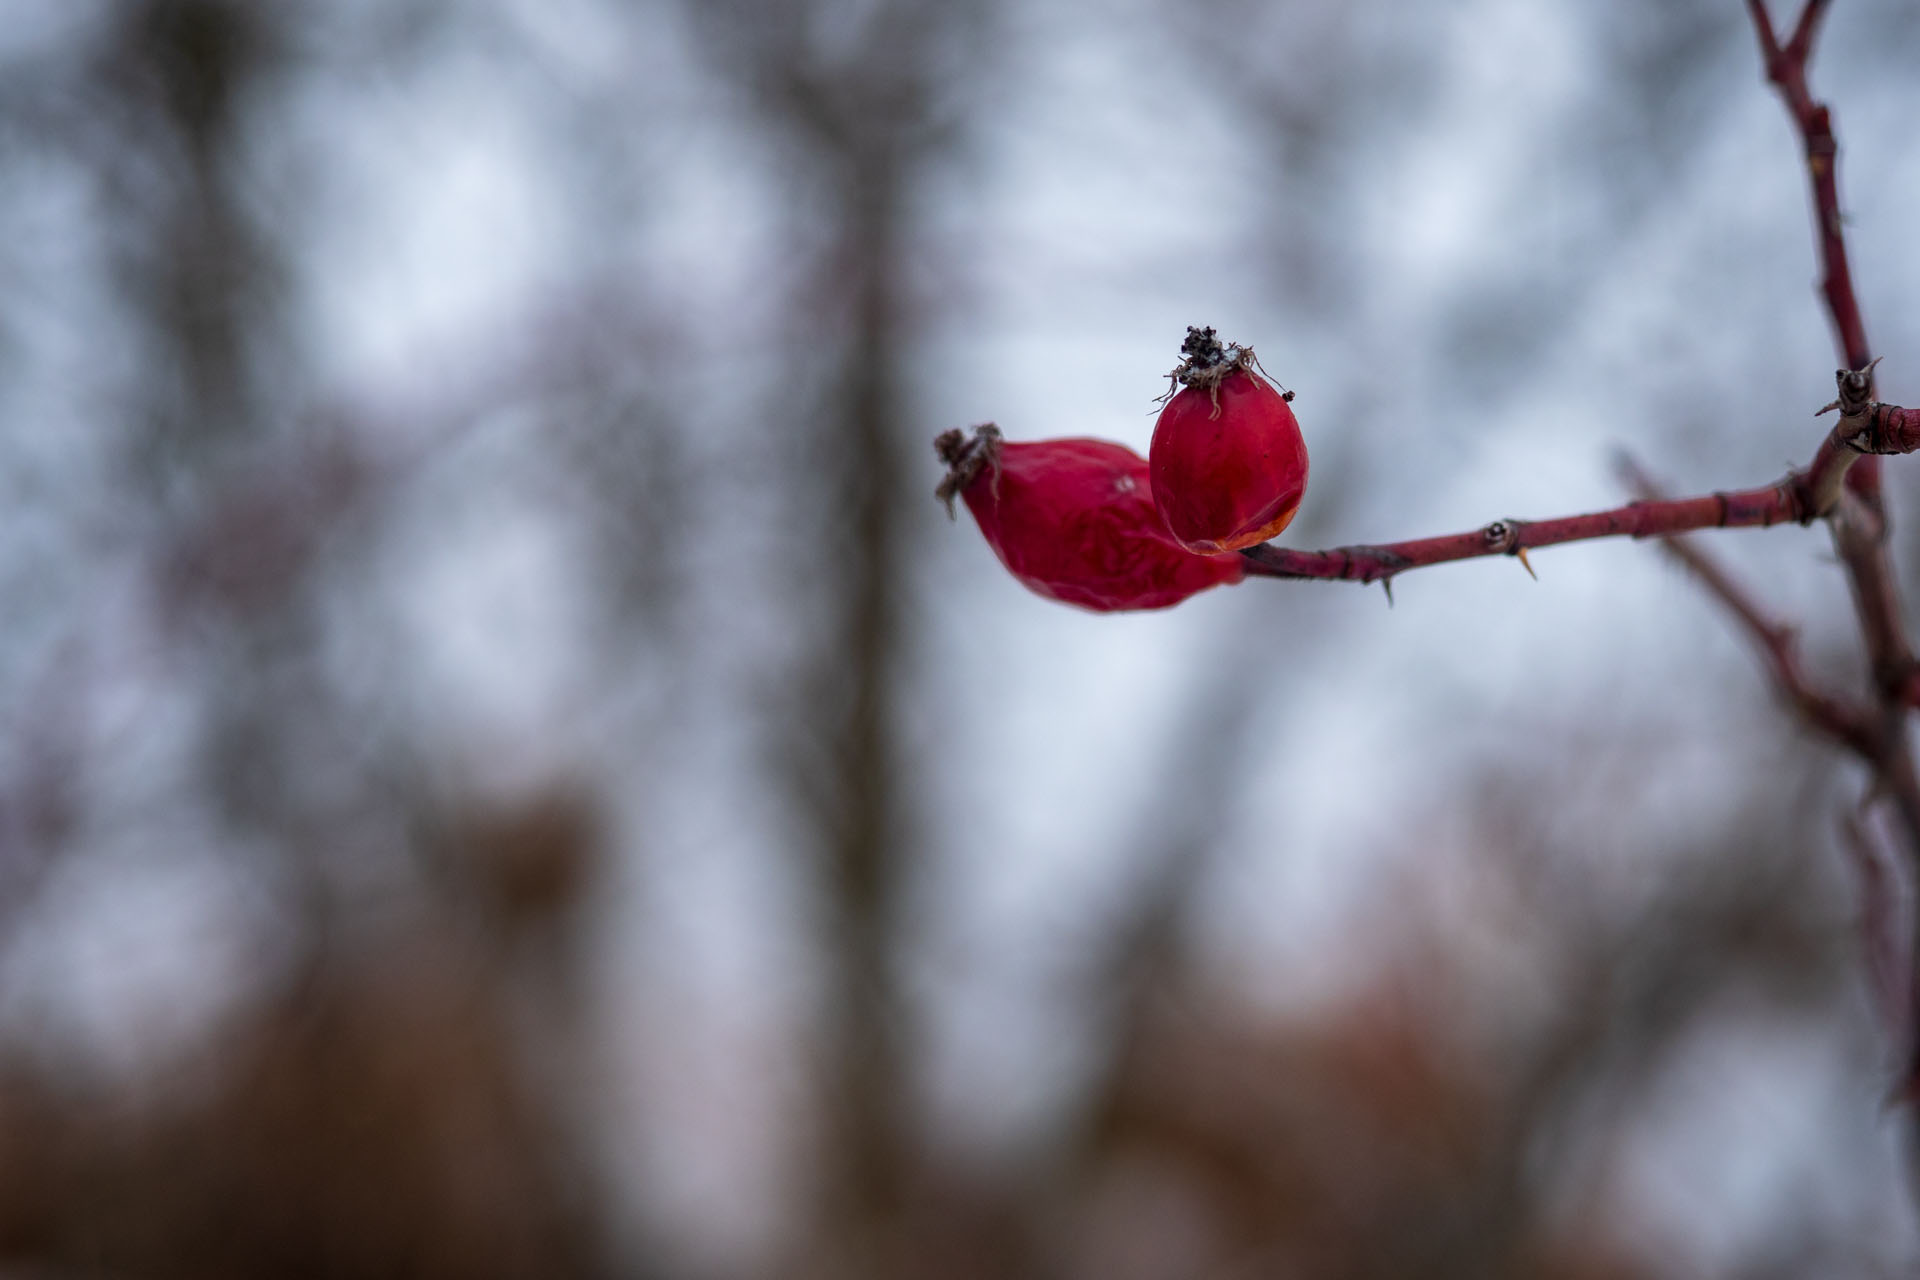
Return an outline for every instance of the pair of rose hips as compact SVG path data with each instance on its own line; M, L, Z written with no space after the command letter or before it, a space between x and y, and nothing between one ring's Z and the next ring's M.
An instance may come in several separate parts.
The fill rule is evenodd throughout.
M1042 596L1099 611L1163 608L1215 585L1240 581L1245 570L1237 550L1273 538L1293 519L1304 492L1309 462L1290 399L1261 376L1251 350L1221 343L1213 329L1189 328L1171 390L1155 428L1148 459L1117 443L1087 438L1007 442L990 423L970 437L955 429L936 438L935 449L950 471L937 492L950 510L954 495L962 496L991 547L1016 578Z

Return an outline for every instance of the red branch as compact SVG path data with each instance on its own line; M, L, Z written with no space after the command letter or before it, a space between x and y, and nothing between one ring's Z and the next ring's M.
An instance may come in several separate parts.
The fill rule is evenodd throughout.
M1801 137L1809 175L1824 298L1845 368L1837 371L1839 422L1822 442L1808 467L1768 487L1671 501L1655 498L1647 485L1642 501L1603 512L1533 522L1497 521L1473 532L1381 545L1298 552L1269 545L1244 550L1248 573L1271 577L1390 582L1401 571L1461 559L1507 553L1526 563L1526 549L1606 536L1660 537L1739 621L1759 647L1775 684L1809 724L1859 755L1873 771L1875 793L1889 801L1904 827L1911 856L1920 860L1920 781L1905 723L1909 708L1920 707L1920 666L1912 654L1888 554L1878 455L1920 452L1920 411L1879 404L1874 397L1872 359L1849 268L1837 186L1838 149L1828 108L1811 97L1806 69L1828 0L1807 0L1787 42L1780 44L1762 0L1748 0L1769 81L1777 87ZM1872 701L1851 702L1814 689L1799 668L1792 629L1769 618L1747 592L1699 549L1673 537L1699 528L1803 522L1826 518L1848 579L1873 676ZM1902 958L1884 945L1874 949L1876 986L1905 1003L1902 1096L1920 1101L1920 943L1908 937L1903 997L1884 970ZM1862 872L1868 931L1878 940L1889 926L1886 878ZM1920 912L1908 929L1920 928Z
M1815 688L1799 666L1796 629L1771 617L1744 585L1692 538L1668 537L1663 547L1693 574L1739 621L1758 649L1775 684L1805 722L1871 763L1880 755L1880 742L1873 708ZM1660 490L1634 461L1623 457L1621 467L1631 489L1645 502L1663 501Z
M1851 468L1846 454L1896 452L1915 427L1912 414L1876 406L1862 414L1859 407L1872 404L1872 359L1849 270L1837 188L1837 148L1828 108L1813 99L1806 82L1806 66L1829 0L1807 0L1787 44L1779 44L1762 0L1747 0L1769 79L1778 89L1803 141L1814 205L1816 239L1824 271L1822 289L1843 361L1853 373L1840 375L1842 413L1856 415L1850 433L1836 427L1815 462L1845 477L1845 488L1855 500L1836 503L1832 525L1835 546L1845 566L1874 679L1878 749L1871 758L1877 790L1890 799L1905 829L1910 858L1920 858L1920 783L1907 733L1906 714L1914 703L1915 666L1887 549L1888 524L1882 501L1878 457L1868 456ZM1902 1096L1912 1100L1920 1089L1920 1020L1910 1012L1903 1022L1906 1042ZM1863 891L1870 896L1885 892L1885 883L1863 876ZM1920 965L1920 946L1908 941L1907 966ZM1905 997L1910 1007L1920 988L1910 976Z
M1608 536L1668 536L1708 527L1761 526L1841 515L1835 535L1850 571L1878 678L1885 687L1897 683L1920 706L1920 680L1909 652L1883 551L1884 525L1879 502L1878 455L1920 451L1920 411L1880 404L1873 399L1872 364L1849 268L1837 193L1837 147L1827 106L1810 97L1805 68L1829 0L1808 0L1785 46L1779 42L1762 0L1748 0L1769 80L1778 87L1804 141L1815 208L1825 298L1847 368L1837 372L1841 421L1823 441L1806 471L1792 473L1773 486L1668 502L1639 502L1604 512L1537 521L1500 520L1471 532L1386 544L1300 552L1268 545L1243 551L1250 574L1283 578L1388 582L1405 569L1504 553L1526 560L1526 549ZM1866 512L1841 506L1843 488L1863 498Z
M1868 454L1900 454L1913 452L1920 448L1920 410L1874 403L1860 416L1858 428L1841 443L1858 452Z
M1386 544L1342 547L1323 551L1297 551L1266 544L1243 550L1248 573L1258 576L1367 582L1388 580L1404 570L1499 554L1524 558L1528 549L1606 537L1660 537L1710 527L1749 527L1808 522L1814 514L1805 501L1805 490L1794 476L1770 486L1670 501L1638 502L1599 512L1533 521L1498 520L1474 531Z
M1776 87L1800 135L1808 169L1817 244L1823 270L1822 290L1841 358L1848 370L1868 370L1872 358L1851 277L1838 196L1838 147L1827 105L1812 99L1805 72L1829 0L1808 0L1785 46L1779 44L1763 0L1747 0L1758 38L1767 78ZM1877 459L1867 458L1848 477L1849 485L1872 505L1880 506L1881 478Z
M1388 581L1405 570L1491 555L1516 555L1525 566L1528 549L1606 537L1666 537L1711 527L1762 527L1785 523L1803 524L1842 512L1843 481L1850 463L1866 454L1920 452L1920 411L1882 404L1870 399L1870 370L1837 372L1839 421L1824 440L1807 470L1792 472L1773 485L1675 500L1641 501L1599 512L1532 521L1498 520L1473 531L1386 544L1351 546L1319 551L1299 551L1266 544L1243 550L1248 572L1256 576L1363 582ZM1905 685L1914 670L1899 631L1897 610L1889 606L1886 617L1875 617L1872 629L1881 642L1876 671ZM1855 513L1845 522L1850 528L1877 527L1877 513ZM1871 548L1853 548L1850 535L1841 537L1842 555L1851 563ZM1868 592L1862 601L1892 600L1890 592Z
M1808 0L1785 47L1779 44L1762 0L1748 0L1769 81L1777 87L1802 137L1816 211L1816 234L1824 271L1823 290L1842 354L1850 369L1865 369L1871 358L1849 268L1837 190L1837 146L1827 105L1813 100L1806 81L1806 65L1829 0Z

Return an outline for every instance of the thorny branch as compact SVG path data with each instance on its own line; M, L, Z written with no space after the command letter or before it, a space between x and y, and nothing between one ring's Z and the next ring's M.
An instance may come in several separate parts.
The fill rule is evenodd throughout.
M1920 878L1920 784L1908 736L1907 711L1920 706L1920 667L1912 651L1887 550L1888 518L1881 500L1880 456L1920 451L1920 411L1882 404L1874 398L1874 366L1848 262L1837 184L1838 149L1829 108L1811 96L1806 70L1829 0L1807 0L1783 45L1761 0L1748 0L1768 81L1776 87L1799 132L1807 165L1825 302L1843 365L1836 373L1838 396L1822 413L1837 409L1841 415L1806 467L1769 486L1677 500L1661 499L1643 477L1635 485L1641 500L1608 511L1537 521L1498 520L1475 531L1388 544L1302 552L1268 545L1243 550L1250 575L1384 583L1408 569L1490 555L1514 555L1529 570L1528 549L1608 536L1661 537L1755 640L1774 683L1807 724L1860 757L1873 772L1870 800L1887 800L1905 832L1910 880ZM1712 558L1676 536L1701 528L1809 523L1825 519L1846 572L1872 677L1870 697L1851 701L1814 688L1799 667L1792 628L1771 618ZM1905 1047L1900 1094L1920 1098L1920 937L1905 942L1905 1012L1891 1024ZM1863 876L1866 927L1885 930L1888 876ZM1920 932L1920 911L1911 927Z
M1774 619L1718 559L1693 540L1680 535L1666 538L1664 548L1688 569L1740 623L1754 642L1776 685L1801 717L1834 742L1871 761L1879 750L1873 709L1866 704L1814 687L1799 665L1796 628ZM1630 487L1643 501L1662 501L1658 487L1632 458L1623 458L1619 466Z
M1498 520L1476 530L1402 542L1302 551L1265 544L1242 551L1250 575L1284 578L1384 582L1406 570L1491 555L1515 556L1532 572L1526 554L1530 549L1606 537L1666 537L1711 527L1761 527L1835 517L1861 503L1845 492L1846 469L1867 455L1920 452L1920 411L1882 404L1870 399L1871 371L1838 371L1839 398L1827 409L1839 408L1841 416L1806 470L1792 472L1772 485L1674 500L1638 501L1600 512L1530 521ZM1904 682L1913 669L1910 662L1890 667Z
M1836 464L1846 475L1846 493L1831 524L1835 547L1846 570L1872 673L1877 750L1867 758L1874 771L1873 791L1890 799L1906 835L1909 879L1920 856L1920 775L1916 775L1905 714L1914 701L1915 663L1887 551L1888 522L1882 502L1878 458L1867 456L1855 467ZM1852 283L1837 190L1838 150L1827 105L1813 100L1805 73L1828 0L1807 0L1785 45L1779 42L1762 0L1748 0L1767 74L1796 125L1806 157L1823 275L1822 289L1840 353L1853 381L1843 378L1838 406L1844 416L1873 400L1872 373L1875 364ZM1891 423L1882 410L1863 413L1853 436L1836 431L1822 448L1823 454L1844 449L1868 455L1905 451L1899 438L1912 427L1913 414ZM1906 1044L1901 1093L1911 1098L1920 1082L1920 1022L1910 1010L1895 1028ZM1885 904L1873 900L1889 892L1887 877L1864 878L1868 920L1885 919ZM1920 996L1920 982L1910 977L1920 960L1920 940L1907 940L1907 1003Z
M1874 369L1848 262L1837 188L1838 151L1829 108L1811 97L1805 72L1829 0L1807 0L1785 44L1778 39L1763 0L1748 0L1769 82L1776 86L1799 132L1807 162L1823 278L1821 288L1844 366L1836 372L1837 396L1820 414L1838 409L1839 417L1806 466L1769 485L1679 499L1659 498L1642 478L1640 500L1603 511L1539 520L1498 520L1471 531L1391 543L1299 551L1268 543L1241 551L1248 575L1383 584L1411 569L1494 555L1513 556L1532 574L1528 550L1605 537L1662 538L1755 640L1774 682L1807 723L1864 760L1873 771L1872 798L1889 801L1905 830L1912 863L1920 863L1920 785L1907 735L1906 712L1920 706L1920 669L1909 641L1887 551L1888 523L1880 492L1879 456L1920 452L1920 410L1880 403L1874 396ZM1825 520L1847 574L1872 675L1871 697L1852 702L1812 688L1798 666L1793 628L1771 619L1715 562L1676 537L1703 528L1808 524ZM1910 1038L1905 1076L1908 1090L1920 1097L1920 1038ZM957 484L952 475L939 494L950 506ZM1909 945L1910 964L1920 966L1920 939ZM1920 967L1908 988L1920 1001ZM1920 1029L1920 1010L1903 1020Z
M1827 105L1813 100L1806 81L1806 70L1817 31L1828 6L1827 0L1808 0L1785 47L1779 44L1763 0L1748 0L1768 80L1775 85L1795 122L1803 142L1816 211L1816 233L1824 274L1822 287L1842 358L1850 369L1864 369L1872 359L1852 285L1837 192L1837 146Z
M1342 547L1319 551L1301 551L1265 544L1243 550L1248 574L1281 578L1385 582L1404 571L1460 560L1496 555L1514 556L1531 572L1527 550L1570 542L1620 536L1637 538L1669 535L1709 527L1762 527L1785 523L1804 523L1813 517L1800 486L1790 477L1774 485L1666 502L1636 502L1603 511L1541 520L1498 519L1476 530L1394 543Z

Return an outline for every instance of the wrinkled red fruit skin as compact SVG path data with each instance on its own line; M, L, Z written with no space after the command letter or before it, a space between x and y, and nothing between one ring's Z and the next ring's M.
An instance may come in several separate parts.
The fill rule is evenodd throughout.
M1218 414L1210 392L1200 387L1183 387L1165 406L1156 425L1149 456L1152 491L1165 526L1180 543L1197 553L1235 550L1272 539L1290 523L1300 504L1308 477L1308 457L1299 427L1288 403L1268 382L1248 371L1229 373L1218 385Z
M1048 598L1100 612L1165 608L1212 586L1240 581L1245 572L1239 555L1202 556L1182 549L1166 533L1152 499L1147 461L1125 446L1088 437L1002 444L997 469L988 465L962 493L984 536L1008 570L1028 588Z

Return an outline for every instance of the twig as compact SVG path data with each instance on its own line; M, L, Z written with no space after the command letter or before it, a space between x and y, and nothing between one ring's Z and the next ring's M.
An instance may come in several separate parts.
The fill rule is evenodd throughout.
M1842 356L1850 369L1866 368L1871 356L1851 279L1837 192L1837 146L1827 105L1813 100L1805 76L1817 30L1827 8L1827 0L1808 0L1785 47L1779 44L1762 0L1747 0L1760 42L1767 79L1776 86L1800 133L1805 150L1816 213L1816 235L1824 272L1822 288Z
M1748 0L1769 82L1775 85L1800 135L1807 161L1818 249L1823 267L1822 290L1840 354L1850 373L1841 377L1840 409L1873 404L1874 364L1852 282L1837 189L1838 150L1828 106L1812 98L1805 72L1829 0L1808 0L1785 46L1779 43L1762 0ZM1831 435L1810 471L1821 486L1831 485L1835 469L1844 475L1847 488L1861 499L1860 507L1839 506L1840 518L1833 523L1836 548L1846 566L1875 677L1889 711L1909 704L1905 692L1915 666L1885 548L1887 533L1877 457L1867 456L1854 466L1849 454L1872 455L1904 451L1897 440L1920 426L1920 415L1907 413L1891 420L1880 407L1861 416L1855 436ZM1908 836L1920 857L1920 811L1915 811Z
M1865 455L1901 451L1892 439L1912 425L1913 414L1894 426L1875 410L1857 414L1856 435L1846 436L1837 428L1821 451L1845 478L1846 500L1836 503L1831 524L1835 546L1845 568L1873 675L1880 749L1874 759L1876 788L1891 800L1903 826L1911 865L1920 860L1920 784L1907 734L1906 713L1914 703L1915 664L1887 551L1888 522L1882 501L1878 457L1866 456L1851 467L1840 449ZM1851 279L1837 189L1838 150L1828 107L1812 98L1805 72L1828 0L1807 0L1787 44L1779 44L1762 0L1748 0L1769 81L1775 85L1797 128L1806 155L1823 276L1822 291L1846 372L1840 374L1842 418L1873 401L1873 359ZM1904 1022L1907 1042L1902 1096L1913 1097L1920 1082L1920 1020L1911 1010ZM1920 977L1910 973L1906 988L1909 1005L1920 996ZM1920 966L1920 941L1908 941L1908 966ZM1908 925L1920 929L1920 911Z
M1243 550L1248 573L1255 576L1368 582L1385 581L1404 571L1455 561L1494 555L1511 555L1525 563L1528 549L1599 538L1664 536L1709 527L1748 527L1807 522L1814 516L1804 500L1804 489L1792 476L1771 486L1664 502L1638 502L1598 512L1532 521L1498 520L1473 531L1386 544L1351 546L1319 551L1298 551L1265 544Z
M1751 593L1707 550L1688 537L1668 537L1662 547L1681 562L1742 625L1758 649L1777 687L1807 723L1869 762L1877 761L1880 745L1873 708L1814 688L1799 666L1796 629L1770 617ZM1662 501L1660 489L1633 459L1622 454L1618 465L1629 486L1643 501Z
M1710 527L1763 527L1784 523L1804 524L1846 511L1844 478L1854 461L1870 454L1920 452L1920 412L1871 400L1871 370L1837 372L1839 420L1823 441L1807 470L1791 472L1773 485L1674 500L1642 501L1599 512L1532 521L1498 520L1472 531L1393 543L1301 551L1267 544L1243 550L1249 575L1279 578L1384 582L1407 570L1490 555L1511 555L1532 571L1525 553L1530 549L1606 537L1666 537ZM1905 684L1913 672L1911 659L1899 662L1905 643L1886 645L1889 678ZM1869 523L1856 516L1845 522L1860 527Z
M1880 837L1868 824L1872 817L1871 805L1863 805L1860 812L1842 817L1843 846L1853 864L1860 888L1858 928L1869 987L1878 1013L1893 1044L1905 1045L1911 1036L1910 960L1906 950L1911 944L1900 918L1909 908L1901 882L1898 863L1885 856ZM1903 1092L1912 1088L1913 1074L1903 1061L1900 1088Z

